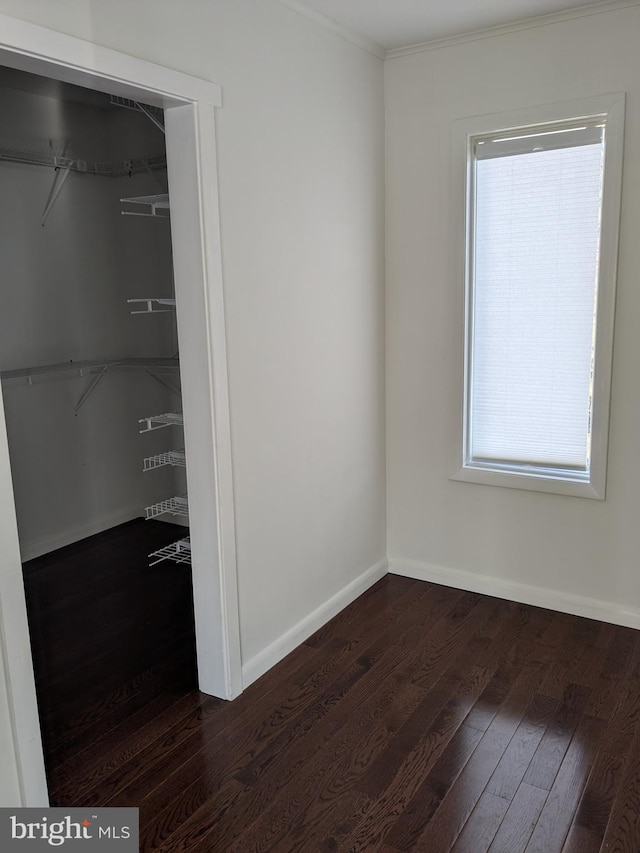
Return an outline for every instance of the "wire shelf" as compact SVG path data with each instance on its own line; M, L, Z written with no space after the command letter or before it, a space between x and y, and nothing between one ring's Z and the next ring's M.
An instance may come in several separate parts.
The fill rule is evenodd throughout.
M100 372L113 367L120 367L123 363L122 361L108 360L97 361L72 361L54 364L50 364L2 371L0 374L3 384L7 385L22 384L32 385L38 380L72 377L83 377Z
M181 413L166 413L150 416L138 420L138 422L145 425L144 429L139 430L140 434L172 426L183 426L183 414Z
M137 314L149 314L166 313L175 311L176 302L175 298L135 298L133 299L128 299L126 303L142 306L138 309L129 311L132 315Z
M11 148L0 146L0 161L39 166L57 169L67 169L76 172L107 177L121 177L147 173L151 170L166 169L166 159L164 155L156 155L149 157L135 157L121 162L100 162L52 154L51 152L42 152Z
M186 467L186 456L184 450L178 450L161 453L148 457L143 460L143 471L146 472L165 466Z
M174 375L179 369L180 365L178 357L171 357L169 358L153 358L149 359L139 358L131 358L125 359L121 363L124 368L143 369L145 372L170 375Z
M145 211L136 211L124 210L120 212L124 215L145 216L159 218L167 218L169 213L159 213L158 211L163 210L168 211L170 206L168 193L151 195L122 198L121 203L146 207Z
M189 536L153 552L148 555L150 560L155 560L148 565L152 566L162 561L168 560L180 564L184 564L191 565L191 549Z
M101 373L106 370L123 369L133 369L173 374L179 369L179 360L172 358L124 358L109 360L109 359L90 361L71 361L54 364L39 365L10 370L1 371L0 376L4 385L32 385L39 381L43 381L56 379L79 378Z
M58 364L41 365L0 372L0 378L4 388L19 385L33 386L41 382L74 378L86 378L89 384L74 407L76 415L107 373L117 370L126 370L131 369L143 372L157 381L174 393L179 394L179 389L172 386L171 382L160 378L163 374L175 380L180 378L176 374L179 370L179 361L174 358L165 359L161 358L141 359L126 358L119 360L87 361L71 361Z
M145 508L145 514L146 520L150 520L164 514L188 516L189 512L187 494L176 496L156 503Z

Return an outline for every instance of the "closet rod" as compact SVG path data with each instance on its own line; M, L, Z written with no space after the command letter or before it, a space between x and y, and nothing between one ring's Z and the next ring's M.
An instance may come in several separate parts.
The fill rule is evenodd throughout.
M76 172L107 177L124 177L160 169L166 168L166 158L163 154L144 158L138 157L115 163L93 161L19 149L0 147L0 160L22 164L43 166L56 169L69 169Z
M5 384L34 384L33 380L40 378L54 378L59 375L65 378L73 378L70 374L81 377L94 373L101 372L104 368L111 369L119 368L128 369L153 370L160 373L172 373L179 369L179 361L174 358L125 358L120 359L85 361L70 361L61 363L32 366L16 369L0 371L0 377Z
M41 381L74 378L89 378L89 382L74 408L76 415L96 388L101 379L111 370L139 370L159 381L177 395L180 393L177 387L173 387L159 379L159 375L176 376L176 370L179 378L179 362L172 358L165 359L159 358L144 359L138 358L125 358L120 360L80 361L36 366L0 372L3 387L9 387L13 385L33 385Z

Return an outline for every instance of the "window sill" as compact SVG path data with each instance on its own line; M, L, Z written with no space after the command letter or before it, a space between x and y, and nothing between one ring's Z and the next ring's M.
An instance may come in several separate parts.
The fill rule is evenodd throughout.
M600 489L591 481L565 478L560 475L551 476L526 472L502 471L469 465L463 465L450 479L456 481L508 488L562 495L599 500L605 500L605 494L604 483Z

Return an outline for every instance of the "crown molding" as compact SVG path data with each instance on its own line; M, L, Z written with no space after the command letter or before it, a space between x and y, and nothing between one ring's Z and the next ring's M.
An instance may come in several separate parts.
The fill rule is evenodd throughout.
M360 48L382 60L386 60L387 52L382 47L364 36L341 25L331 18L310 8L297 0L275 0L282 6L312 21L342 39Z
M392 59L466 43L478 40L491 38L529 29L547 26L580 18L619 10L640 5L640 0L606 0L586 6L538 16L511 23L473 31L458 35L428 41L404 47L386 51L384 59Z

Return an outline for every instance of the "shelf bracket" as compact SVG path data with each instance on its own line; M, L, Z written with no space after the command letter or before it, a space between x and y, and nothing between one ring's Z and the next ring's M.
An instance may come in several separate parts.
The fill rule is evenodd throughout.
M112 105L143 113L164 135L165 128L162 120L164 116L164 112L161 108L151 107L138 101L116 95L112 95L110 101Z
M71 170L71 166L61 167L55 164L55 171L53 183L42 215L41 225L44 227L49 214L55 203L59 195L61 190L69 175ZM53 161L57 163L57 159Z
M98 384L106 374L110 366L106 365L97 373L93 375L88 385L76 404L74 409L76 416L83 405L96 388Z
M136 101L135 103L138 110L144 114L164 135L165 133L165 129L163 124L153 113L147 106L141 103Z
M176 395L180 395L181 393L179 387L173 385L160 377L156 374L149 370L143 371L151 378L155 380L171 392Z

